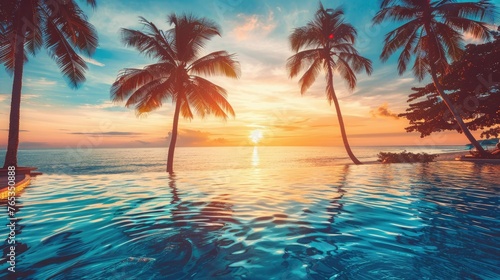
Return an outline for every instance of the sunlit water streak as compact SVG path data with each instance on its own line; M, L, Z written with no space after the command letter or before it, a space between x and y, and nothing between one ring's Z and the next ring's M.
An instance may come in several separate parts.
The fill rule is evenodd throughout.
M499 279L500 252L498 241L500 230L498 165L446 162L423 164L303 166L277 165L269 166L269 160L261 150L252 149L247 155L248 168L221 171L207 170L179 171L172 177L160 172L139 173L71 175L51 174L41 176L19 197L17 266L19 278L38 279L351 279ZM7 275L7 265L2 261L0 279ZM6 240L7 230L0 232L0 238ZM4 257L7 251L3 243Z

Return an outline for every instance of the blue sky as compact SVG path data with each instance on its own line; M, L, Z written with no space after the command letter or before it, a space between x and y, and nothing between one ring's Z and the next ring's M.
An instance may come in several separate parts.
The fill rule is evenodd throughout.
M320 77L305 95L301 97L297 79L288 79L284 63L291 54L287 39L293 28L305 25L318 7L318 1L253 1L233 0L196 1L99 1L95 11L81 4L99 33L99 47L92 58L87 58L89 68L86 82L77 90L71 89L65 81L55 63L42 50L25 65L21 125L21 148L56 147L74 147L85 143L98 147L137 147L166 146L174 109L169 105L138 119L132 109L124 108L123 104L112 104L109 97L109 88L121 68L141 68L152 61L120 42L120 28L140 29L137 17L142 16L167 30L166 16L171 13L190 13L216 21L222 27L222 37L212 40L207 46L206 53L223 49L236 54L241 64L242 76L238 81L215 77L216 82L228 90L230 101L236 112L236 118L224 122L211 117L181 122L179 144L188 146L233 145L247 145L251 132L257 129L263 132L262 144L275 145L298 145L306 143L313 145L341 145L334 109L327 104L324 92L324 79ZM378 8L378 1L351 0L347 1L322 1L325 7L344 7L346 20L358 29L358 51L373 62L374 72L372 76L358 74L358 87L351 93L337 76L334 80L348 127L348 132L354 145L377 145L394 143L386 139L398 139L397 143L419 145L419 135L404 133L405 120L395 118L390 114L403 112L407 106L406 101L411 87L419 85L410 72L402 76L397 75L395 63L396 55L383 65L379 59L384 35L394 26L389 24L373 27L370 20ZM0 148L6 148L8 117L12 77L3 69L0 73ZM466 139L453 133L445 133L429 141L435 144L462 144ZM383 108L388 114L376 114Z

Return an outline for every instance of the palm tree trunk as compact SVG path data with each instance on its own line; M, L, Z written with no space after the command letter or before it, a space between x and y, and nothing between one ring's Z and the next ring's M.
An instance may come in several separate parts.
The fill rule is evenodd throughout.
M351 150L347 137L344 124L343 119L338 100L334 92L332 97L335 105L335 106L338 119L341 132L341 134L344 146L351 160L356 164L362 164L355 156ZM333 74L329 62L328 64L328 82L332 89L333 91Z
M482 147L474 137L469 130L456 109L455 108L448 97L445 93L439 81L434 67L431 67L431 75L436 89L443 100L445 104L452 114L456 121L459 126L472 145L477 149L481 156L487 155L486 151Z
M182 100L177 100L174 114L173 125L170 144L168 152L167 167L166 171L169 173L173 173L173 163L175 147L177 138L178 130L178 124L180 109L181 104Z
M17 167L18 162L17 160L17 156L19 144L20 116L21 93L22 87L22 81L24 62L24 36L21 35L22 28L21 24L20 27L15 38L15 51L14 72L12 92L10 114L8 140L8 145L3 168L8 168L9 166L13 166Z

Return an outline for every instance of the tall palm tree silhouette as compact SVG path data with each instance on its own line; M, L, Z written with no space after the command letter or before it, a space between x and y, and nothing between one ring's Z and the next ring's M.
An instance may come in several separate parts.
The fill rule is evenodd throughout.
M328 101L334 103L340 127L343 143L348 154L352 161L356 164L362 164L352 152L347 137L344 123L338 99L335 93L333 81L333 75L334 71L338 71L351 90L356 87L357 79L355 73L359 73L363 69L370 75L372 71L372 66L371 61L361 56L353 46L357 35L356 29L351 25L345 22L343 18L344 13L342 9L325 9L321 3L317 11L313 20L309 21L306 26L295 29L289 37L292 50L297 53L287 60L287 67L290 78L297 76L304 68L308 68L299 81L302 95L312 85L322 69L327 72L326 87L326 93Z
M156 25L141 17L140 21L144 27L144 31L122 29L122 39L125 45L136 48L140 52L159 61L140 69L134 69L128 68L121 71L111 89L111 98L116 102L127 100L125 106L135 106L136 112L140 115L161 107L162 103L166 101L172 101L175 105L174 117L167 162L167 172L172 173L174 153L178 132L178 122L180 113L184 118L193 119L193 110L202 117L211 114L224 119L230 115L234 116L234 110L227 100L227 94L226 90L198 75L210 76L221 75L232 78L238 78L240 73L239 63L234 60L234 54L229 54L225 51L218 51L199 57L201 51L208 40L215 36L220 36L220 28L213 22L204 18L198 18L191 15L181 15L172 14L168 17L168 21L173 27L166 31L159 30Z
M0 60L9 72L13 72L13 81L7 153L5 157L4 168L18 165L17 155L19 142L20 113L22 82L24 64L28 59L28 54L34 55L43 47L47 49L49 54L59 67L71 87L75 88L85 81L85 72L87 66L84 60L77 51L89 56L93 54L98 44L98 38L95 28L87 20L86 16L76 2L71 0L63 1L45 1L1 0L0 5ZM87 4L95 8L96 4L95 0L87 0Z
M447 71L449 64L448 60L458 60L463 52L463 32L466 32L474 37L486 40L492 36L486 23L477 20L482 20L489 15L493 15L494 5L488 0L481 0L477 2L458 2L451 0L432 1L428 0L383 0L380 9L373 19L373 24L379 24L386 20L390 20L398 22L405 21L402 25L388 33L385 39L385 44L381 56L382 61L387 61L397 50L402 49L398 60L398 69L400 76L405 72L412 56L416 57L413 66L413 74L421 81L430 73L435 87L439 95L452 114L461 130L482 156L486 153L468 129L459 112L442 87L440 80Z

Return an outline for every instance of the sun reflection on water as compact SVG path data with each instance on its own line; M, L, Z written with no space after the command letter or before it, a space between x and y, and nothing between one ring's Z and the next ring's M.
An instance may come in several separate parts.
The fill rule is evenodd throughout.
M252 157L252 167L256 167L259 166L259 161L260 161L259 157L258 148L257 146L254 146Z

